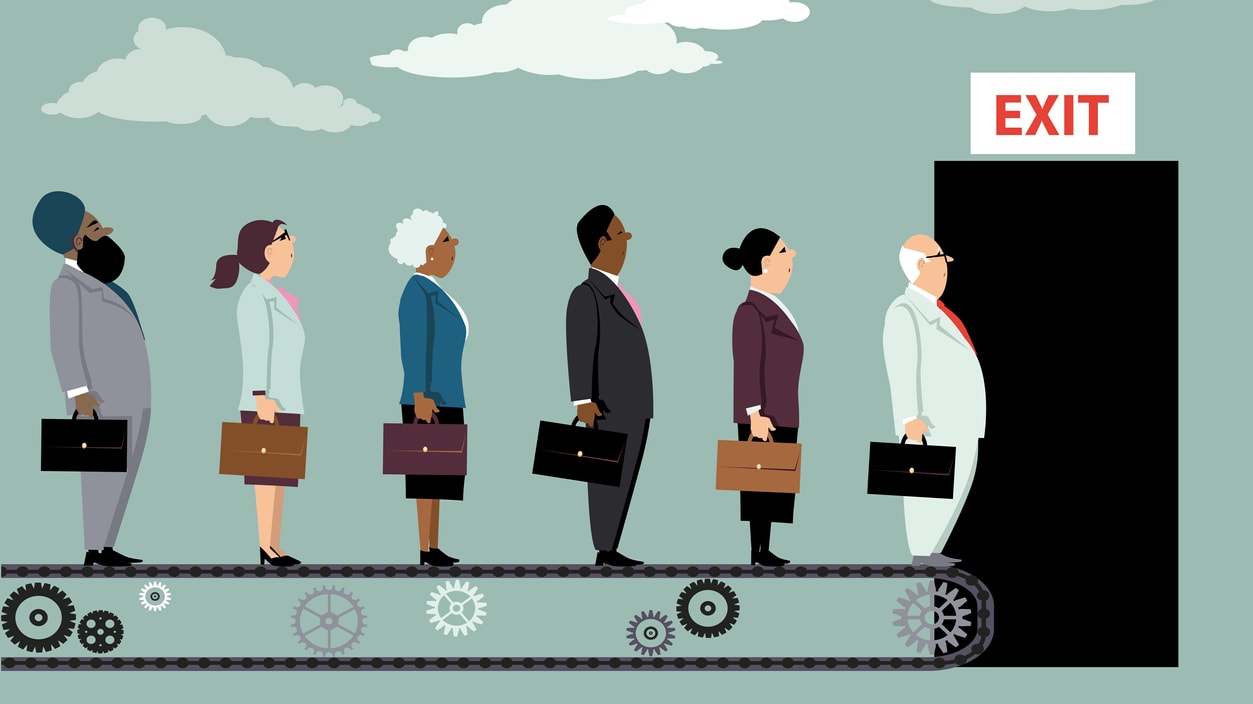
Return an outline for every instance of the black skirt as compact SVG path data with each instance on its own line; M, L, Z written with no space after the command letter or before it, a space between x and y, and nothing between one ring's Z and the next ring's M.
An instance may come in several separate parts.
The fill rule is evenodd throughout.
M465 476L419 475L405 475L406 499L422 499L463 500L464 492ZM464 424L464 408L441 407L437 415L440 424ZM412 404L401 404L403 423L414 423L416 415Z
M796 495L789 493L740 491L740 521L763 521L792 524ZM779 427L770 433L775 442L796 443L799 429ZM743 441L748 440L751 434L750 424L738 424L738 440Z

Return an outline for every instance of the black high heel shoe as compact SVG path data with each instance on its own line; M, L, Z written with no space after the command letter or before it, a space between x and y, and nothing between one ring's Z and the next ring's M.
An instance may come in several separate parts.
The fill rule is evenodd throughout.
M260 564L264 565L268 563L274 566L292 566L296 564L301 564L297 560L289 555L280 556L276 555L272 556L267 553L265 548L259 548L260 554Z
M461 561L457 558L450 556L445 553L440 549L436 547L433 547L428 551L433 555L443 559L449 560L453 563L457 563Z
M453 566L454 560L445 555L437 549L433 549L429 551L420 551L420 564L424 565L441 566Z

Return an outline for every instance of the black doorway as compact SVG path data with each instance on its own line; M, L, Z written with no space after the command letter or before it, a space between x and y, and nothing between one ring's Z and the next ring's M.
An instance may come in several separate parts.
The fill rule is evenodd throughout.
M964 560L959 566L983 579L995 600L996 628L992 644L971 666L1178 666L1178 163L1157 161L948 161L935 163L935 239L954 259L944 300L969 329L984 371L989 416L971 494L944 552Z

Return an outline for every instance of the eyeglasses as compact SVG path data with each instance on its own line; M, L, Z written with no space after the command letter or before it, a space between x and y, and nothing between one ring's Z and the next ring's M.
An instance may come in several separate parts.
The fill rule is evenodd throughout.
M282 234L272 240L272 243L282 240L289 240L290 238L289 232L285 230Z
M951 260L951 257L944 252L942 251L934 255L930 255L923 257L927 259L936 258L944 258L946 261Z

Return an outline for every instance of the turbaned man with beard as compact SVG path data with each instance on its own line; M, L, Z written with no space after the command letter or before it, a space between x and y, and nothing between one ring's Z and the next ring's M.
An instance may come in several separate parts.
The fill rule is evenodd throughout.
M150 420L151 396L149 363L144 336L131 298L116 282L126 262L123 251L110 236L114 229L103 226L77 196L57 190L41 197L32 218L35 234L48 248L64 258L64 264L51 286L50 309L51 352L68 411L90 418L95 411L100 417L128 420L128 459L126 472L81 472L84 539L86 550L84 565L125 566L142 561L114 550L115 543L145 445Z

